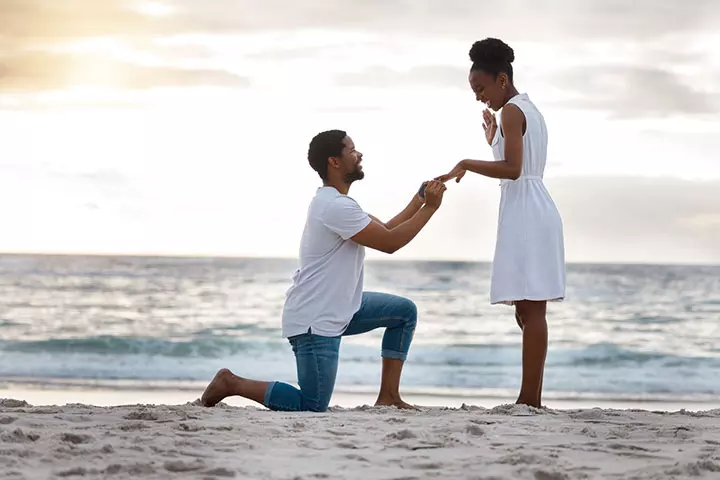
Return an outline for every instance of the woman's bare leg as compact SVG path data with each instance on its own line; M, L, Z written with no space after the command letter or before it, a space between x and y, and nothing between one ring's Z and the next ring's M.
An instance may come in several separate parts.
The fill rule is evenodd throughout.
M524 301L516 302L516 318L523 331L522 362L522 383L520 393L516 403L523 404L539 408L541 404L545 359L547 354L548 336L546 316L546 302Z

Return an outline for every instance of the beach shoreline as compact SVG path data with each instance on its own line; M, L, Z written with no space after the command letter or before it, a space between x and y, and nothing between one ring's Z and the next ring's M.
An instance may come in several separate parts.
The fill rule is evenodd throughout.
M129 405L182 405L196 401L203 392L203 387L189 388L122 388L90 387L86 385L66 386L58 386L27 383L0 383L0 398L22 399L32 405L62 405L79 403L102 407ZM607 398L555 398L548 394L543 403L546 408L567 410L584 409L642 410L652 412L676 412L680 411L697 412L712 410L720 407L720 402L697 400L650 400ZM414 405L431 408L460 408L464 406L488 408L515 403L515 398L508 395L477 395L440 393L434 394L410 392L404 394L405 400ZM370 392L338 389L334 392L330 406L344 408L353 408L374 405L376 395ZM228 397L223 403L235 407L264 407L252 401L239 397Z

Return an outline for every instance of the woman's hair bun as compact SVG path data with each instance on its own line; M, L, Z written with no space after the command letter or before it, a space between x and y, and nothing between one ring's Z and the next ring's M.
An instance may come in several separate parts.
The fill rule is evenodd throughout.
M475 42L472 46L469 53L470 58L473 63L497 65L498 64L511 64L515 58L513 49L500 39L494 38L487 38Z

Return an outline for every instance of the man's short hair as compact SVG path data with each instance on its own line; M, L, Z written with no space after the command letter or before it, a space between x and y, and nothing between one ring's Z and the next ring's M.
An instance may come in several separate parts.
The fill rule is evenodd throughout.
M311 140L308 151L308 160L311 167L316 171L323 181L327 181L328 173L328 159L331 157L340 157L345 146L344 140L347 136L347 132L340 130L328 130L318 134Z

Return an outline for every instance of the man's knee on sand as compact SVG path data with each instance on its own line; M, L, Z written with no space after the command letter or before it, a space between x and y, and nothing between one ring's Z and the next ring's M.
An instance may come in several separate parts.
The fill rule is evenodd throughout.
M329 407L331 397L323 398L315 397L317 398L309 398L303 395L303 410L312 412L321 413L326 412Z
M328 410L334 388L334 384L328 387L321 385L316 385L312 388L301 390L301 404L300 406L302 411L317 412L322 413Z

